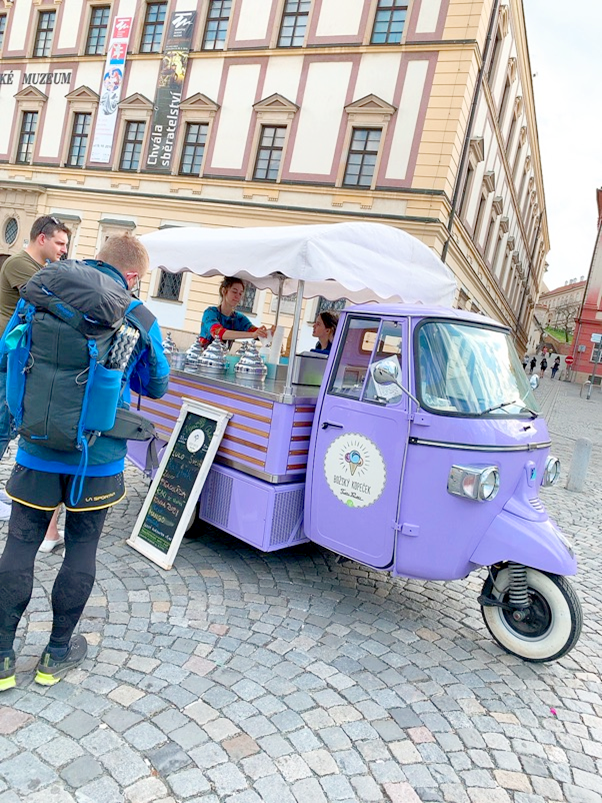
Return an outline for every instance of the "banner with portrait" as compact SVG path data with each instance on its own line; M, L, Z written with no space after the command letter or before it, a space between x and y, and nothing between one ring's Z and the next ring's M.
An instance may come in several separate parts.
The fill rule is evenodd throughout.
M146 164L146 169L160 173L170 173L179 118L183 89L196 14L196 11L175 12L172 15L169 27L160 70Z
M90 162L106 164L111 162L113 138L117 120L118 105L120 101L123 82L125 63L132 22L132 17L115 17L112 34L109 44L101 88L99 106L92 144Z

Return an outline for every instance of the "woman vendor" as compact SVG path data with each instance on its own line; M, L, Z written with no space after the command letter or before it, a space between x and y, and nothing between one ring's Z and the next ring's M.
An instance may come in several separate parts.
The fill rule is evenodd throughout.
M208 307L203 314L199 342L205 348L216 338L222 341L231 341L248 338L250 333L260 338L267 338L267 330L265 326L255 327L246 316L236 311L236 307L240 304L243 298L245 287L241 279L234 277L225 277L220 286L219 291L221 300L219 305Z
M325 354L329 354L338 322L338 315L334 312L326 310L319 313L316 317L313 327L312 334L319 339L315 346L311 351Z

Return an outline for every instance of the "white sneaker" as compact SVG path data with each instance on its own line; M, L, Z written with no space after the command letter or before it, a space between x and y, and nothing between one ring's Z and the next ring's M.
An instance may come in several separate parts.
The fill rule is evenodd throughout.
M11 511L11 506L0 501L0 521L7 521L10 519Z
M53 551L57 546L62 546L65 542L64 533L59 530L59 538L55 540L45 539L40 546L38 551L44 553L49 553Z

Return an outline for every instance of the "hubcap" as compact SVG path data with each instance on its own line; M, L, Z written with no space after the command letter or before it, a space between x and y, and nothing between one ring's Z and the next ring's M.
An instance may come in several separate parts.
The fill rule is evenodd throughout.
M517 634L530 639L543 637L549 631L552 621L552 612L550 607L544 597L537 591L533 589L529 589L530 606L526 610L522 619L516 620L512 612L503 610L502 613L507 626ZM508 594L504 594L504 602L508 602Z

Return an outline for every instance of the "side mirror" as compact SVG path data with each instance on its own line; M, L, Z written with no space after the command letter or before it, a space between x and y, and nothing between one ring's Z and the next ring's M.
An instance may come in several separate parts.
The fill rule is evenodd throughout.
M379 385L385 386L395 385L415 403L420 410L420 404L417 398L410 393L401 383L399 379L399 364L396 358L389 359L385 358L371 367L371 371L374 382Z
M398 377L399 375L399 371L397 363L393 361L383 360L374 366L373 373L374 382L381 385L395 384L401 388Z
M529 382L532 389L534 389L534 390L538 388L540 383L539 377L535 375L531 375Z

